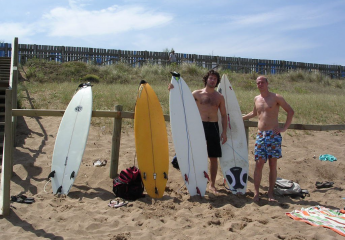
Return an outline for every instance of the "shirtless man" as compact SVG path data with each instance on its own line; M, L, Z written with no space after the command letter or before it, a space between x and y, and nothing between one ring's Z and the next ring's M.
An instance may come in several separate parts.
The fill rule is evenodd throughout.
M225 101L223 95L216 91L215 89L218 85L220 81L220 77L219 73L211 69L203 78L205 88L198 90L193 91L193 95L199 110L203 124L206 138L208 155L210 159L210 185L209 190L216 194L217 190L215 186L215 182L218 168L218 163L217 158L222 156L221 149L220 140L224 144L227 140L226 129L227 131L227 119L226 114ZM218 118L218 109L220 110L221 116L222 128L223 130L220 136L219 132ZM169 90L174 87L171 83L168 88Z
M274 197L274 187L277 176L277 159L282 157L281 150L281 144L282 138L280 134L281 132L285 132L291 124L294 112L290 105L287 103L281 95L273 93L268 90L268 82L267 78L263 76L259 76L256 80L257 87L261 93L254 98L254 107L253 111L243 116L243 120L247 120L256 116L258 116L258 131L255 146L255 158L256 164L254 174L254 184L255 190L254 201L259 201L259 189L262 176L262 170L265 163L269 160L269 165L270 169L269 176L269 182L268 201L276 201ZM284 127L280 128L278 124L278 115L280 106L286 111L287 115L286 121Z

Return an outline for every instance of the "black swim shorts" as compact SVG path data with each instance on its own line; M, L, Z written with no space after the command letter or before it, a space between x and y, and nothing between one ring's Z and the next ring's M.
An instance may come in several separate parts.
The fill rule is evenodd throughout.
M208 157L222 157L221 147L220 142L220 138L218 122L203 122L203 124L206 140L207 145Z

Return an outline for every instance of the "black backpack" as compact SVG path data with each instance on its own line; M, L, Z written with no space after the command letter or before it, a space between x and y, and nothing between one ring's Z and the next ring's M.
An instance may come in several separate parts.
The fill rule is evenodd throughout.
M135 200L139 198L144 197L143 190L144 192L144 186L141 177L140 171L137 167L133 166L134 167L131 167L121 171L118 177L116 177L113 181L113 191L116 196L127 200Z

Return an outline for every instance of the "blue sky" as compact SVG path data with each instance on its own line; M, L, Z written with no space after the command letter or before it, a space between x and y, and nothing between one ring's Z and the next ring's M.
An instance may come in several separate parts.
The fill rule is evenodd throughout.
M0 0L1 11L0 18L0 42L12 43L14 37L19 37L19 43L29 44L84 47L130 50L162 51L167 48L174 48L175 52L235 57L292 61L327 64L345 65L345 44L344 40L345 30L345 0L291 0L287 1L277 0L215 0L211 1L199 0L144 0L140 1L132 0L120 0L116 1L98 0Z

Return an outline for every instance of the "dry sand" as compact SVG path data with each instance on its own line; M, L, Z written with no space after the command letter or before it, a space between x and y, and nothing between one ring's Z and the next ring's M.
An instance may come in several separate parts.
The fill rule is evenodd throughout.
M16 147L14 153L14 172L11 184L11 195L23 194L34 197L37 202L30 204L12 203L10 217L0 217L0 239L34 239L38 238L63 239L267 239L343 239L343 237L329 229L311 226L305 223L292 220L284 214L303 207L319 205L331 208L344 208L345 202L344 198L345 167L343 162L345 153L344 132L337 131L321 132L289 131L283 134L283 158L278 161L278 176L296 181L305 189L309 190L311 196L304 199L292 199L288 197L277 197L278 203L267 202L268 165L265 166L261 188L262 198L259 204L253 202L253 172L254 168L253 149L255 129L251 129L249 150L250 166L248 192L246 196L236 196L229 193L222 185L223 179L219 170L217 178L218 196L208 192L204 198L189 196L183 182L180 172L170 165L167 187L163 198L156 200L147 196L120 208L110 208L107 203L115 197L112 191L112 181L109 177L109 164L111 152L111 134L102 132L100 127L91 127L89 136L82 164L74 185L67 197L54 196L51 192L51 184L47 184L45 193L44 187L51 169L51 162L56 135L61 119L57 117L45 117L39 118L19 117L16 138ZM119 171L134 164L135 150L133 129L127 128L122 130ZM334 187L327 189L315 189L315 181L334 181ZM332 154L339 159L335 162L323 162L318 159L319 154ZM96 159L109 160L105 167L94 167L92 163ZM174 153L169 127L168 125L170 153L171 159Z

